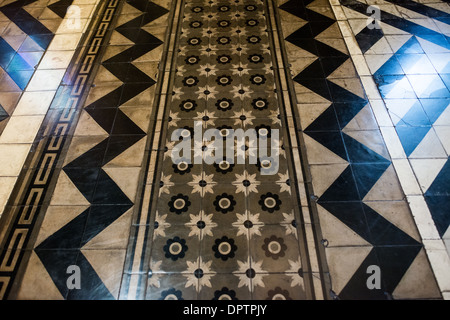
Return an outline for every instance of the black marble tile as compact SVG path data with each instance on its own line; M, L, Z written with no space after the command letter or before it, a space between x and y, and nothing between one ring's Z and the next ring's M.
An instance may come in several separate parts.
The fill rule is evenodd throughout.
M341 174L325 192L319 197L319 202L322 206L325 202L348 201L357 201L361 200L357 189L356 182L354 178L353 173L350 166L344 170Z
M437 229L440 236L443 236L447 230L450 224L450 216L448 213L448 209L450 205L450 196L446 195L441 196L437 195L431 195L425 194L425 200L430 210L432 217Z

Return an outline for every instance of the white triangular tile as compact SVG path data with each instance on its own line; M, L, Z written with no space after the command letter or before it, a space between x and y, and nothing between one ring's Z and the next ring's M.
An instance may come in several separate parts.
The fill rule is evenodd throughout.
M450 134L450 125L448 126L434 126L435 131L445 150L448 156L449 154L450 156L450 138L449 140Z
M70 147L64 160L63 167L76 159L100 143L107 138L107 135L100 136L96 135L90 136L73 136Z
M410 159L410 162L423 193L425 193L439 174L442 168L448 160L446 159Z
M450 53L450 50L446 48L433 43L425 39L420 37L421 36L416 36L417 39L425 53Z
M389 54L365 54L364 57L371 72L373 74L381 67L391 58L393 54L391 53L387 53Z
M319 58L316 57L302 57L294 60L290 59L290 67L291 73L294 77L297 75L314 62Z
M392 26L388 24L381 21L378 21L384 35L409 35L411 34L407 32Z
M386 38L382 37L382 38L378 40L375 44L370 47L371 48L364 53L366 54L381 54L392 53L392 50Z
M349 58L337 68L327 77L328 79L335 78L337 78L356 77L356 70L354 66L351 58Z
M389 44L391 48L394 53L398 51L412 36L411 34L406 34L408 35L386 35L385 37Z
M411 159L416 158L447 158L447 155L436 134L433 128L431 129L412 153L409 158Z
M450 123L450 102L449 104L439 117L434 123L434 126L448 126Z
M121 83L111 83L105 86L98 86L91 88L91 89L84 105L87 106L95 102L106 95L110 93L118 88L124 84Z
M281 25L284 38L285 37L287 37L308 23L307 21L287 12L283 10L279 10L280 17L281 21Z
M328 80L358 96L364 99L365 97L365 92L362 86L361 82L359 78L331 78L333 79L328 79Z
M363 29L367 27L367 16L366 16L355 11L347 8L343 6L343 9L347 16L348 16L349 13L353 15L356 15L357 18L353 19L349 19L348 22L352 30L355 35L360 33Z
M401 124L406 124L401 121L413 106L415 104L419 101L415 99L401 99L401 103L397 103L400 101L398 100L393 100L387 99L386 102L386 107L391 117L394 126L400 123ZM391 101L393 102L395 103L391 103Z
M343 130L343 132L348 133L349 131L362 130L376 130L379 128L377 123L372 112L371 108L369 104L368 104L362 109L361 109L359 113L347 124Z
M83 111L81 115L75 131L74 136L107 136L108 134L86 111Z

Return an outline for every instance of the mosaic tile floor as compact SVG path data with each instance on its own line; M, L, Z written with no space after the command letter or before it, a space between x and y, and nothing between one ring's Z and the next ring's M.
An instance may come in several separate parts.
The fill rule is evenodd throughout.
M448 187L449 88L449 4L438 0L294 0L208 1L204 0L14 1L0 1L0 159L4 164L0 171L0 297L4 299L180 299L191 300L233 299L246 300L285 299L299 300L352 299L449 299L450 285ZM370 284L373 267L380 272L374 289Z

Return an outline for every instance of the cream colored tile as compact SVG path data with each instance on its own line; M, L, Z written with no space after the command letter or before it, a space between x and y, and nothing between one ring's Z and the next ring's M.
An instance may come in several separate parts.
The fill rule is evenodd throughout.
M44 115L46 114L51 103L55 95L56 91L45 91L41 92L24 92L21 98L18 103L13 115L15 116L34 115Z
M55 35L48 49L48 51L69 50L75 50L81 38L82 34L83 33L73 33L69 34L59 34Z
M15 183L17 179L16 177L0 177L0 218L2 214L5 206L7 202L14 187Z
M421 195L421 190L411 167L407 159L393 159L392 162L395 170L399 178L400 183L405 194L408 195Z
M34 74L26 90L29 91L53 91L57 89L61 82L65 72L64 68L58 70L37 70Z
M386 145L392 159L405 159L406 155L403 149L403 147L396 132L394 127L380 127L381 132Z
M17 177L19 174L22 168L27 155L29 152L31 145L29 144L0 144L0 163L2 164L0 167L0 177Z
M406 196L411 209L413 217L418 228L423 241L428 240L440 239L440 237L433 220L430 212L423 196Z
M425 240L423 241L427 254L429 260L431 264L439 286L441 291L450 291L450 273L447 271L450 270L450 258L444 245L443 241L439 239L440 240Z
M44 116L40 115L35 116L14 116L10 118L7 126L0 137L0 143L29 143L33 143L37 133L42 123Z
M370 100L370 104L372 108L372 110L374 114L378 124L381 127L392 127L392 122L386 109L384 102L381 100Z
M71 60L73 55L73 51L50 51L45 54L40 63L37 70L54 69L66 69L68 66Z

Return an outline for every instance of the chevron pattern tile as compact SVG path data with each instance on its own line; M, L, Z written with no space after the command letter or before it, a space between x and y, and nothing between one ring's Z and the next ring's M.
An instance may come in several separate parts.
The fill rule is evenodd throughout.
M447 190L449 177L449 157L448 138L450 122L448 116L450 101L450 95L448 77L450 56L449 27L450 9L447 3L435 2L426 3L411 1L388 0L379 2L380 18L380 27L375 33L362 23L363 19L367 19L367 5L360 2L343 0L341 4L347 14L353 17L349 22L358 44L367 62L376 84L387 107L404 151L411 164L439 234L441 238L448 239L449 234L450 218L445 208L450 204L450 198Z
M422 244L391 162L370 106L330 7L326 1L292 1L283 1L279 6L284 35L287 53L297 96L299 114L306 145L322 231L327 246L325 250L334 294L340 299L370 299L413 298L414 294L405 294L405 288L411 285L413 275L419 268L433 283L419 294L423 298L436 298L440 295L425 256ZM366 285L367 271L370 265L380 266L386 273L380 290L369 290ZM356 38L377 42L383 36L379 31L366 37L364 32L356 34ZM371 46L366 42L359 40L360 50L368 50Z

